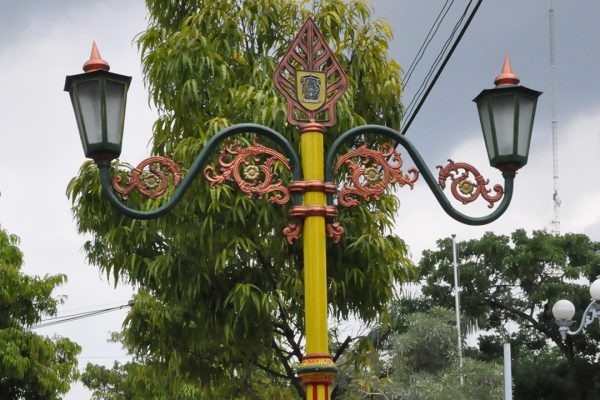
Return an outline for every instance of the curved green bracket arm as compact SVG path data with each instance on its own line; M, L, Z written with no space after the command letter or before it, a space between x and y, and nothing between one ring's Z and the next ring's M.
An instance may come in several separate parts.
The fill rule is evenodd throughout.
M504 189L504 196L497 209L487 216L479 217L470 217L456 210L450 203L427 166L425 162L413 144L402 134L390 128L376 125L365 125L348 130L342 134L333 144L329 150L326 159L325 167L326 181L333 182L333 173L334 159L343 144L361 135L373 135L384 136L392 139L405 148L436 198L446 213L457 221L470 225L482 225L490 223L498 218L505 212L509 205L512 198L515 172L511 171L503 171L502 173L505 180ZM331 206L332 200L330 195L328 201Z
M177 187L169 201L156 209L148 211L142 211L131 208L122 203L112 189L112 176L110 172L111 161L101 160L97 162L100 173L100 179L104 194L115 208L122 213L132 218L146 220L160 217L166 214L176 206L192 183L194 179L200 172L210 157L214 155L214 151L221 142L234 135L244 133L252 133L266 137L270 139L283 148L285 156L289 159L293 180L302 180L301 164L297 153L287 139L279 133L267 127L256 124L239 124L224 129L211 138L193 162L187 174ZM294 203L301 204L301 195L294 194Z

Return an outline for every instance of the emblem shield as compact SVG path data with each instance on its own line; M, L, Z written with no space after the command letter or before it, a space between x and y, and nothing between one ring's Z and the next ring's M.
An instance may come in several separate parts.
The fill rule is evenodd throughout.
M326 98L326 86L325 73L318 71L305 71L299 70L296 74L296 84L297 98L299 102L306 110L313 111L317 110L324 105Z

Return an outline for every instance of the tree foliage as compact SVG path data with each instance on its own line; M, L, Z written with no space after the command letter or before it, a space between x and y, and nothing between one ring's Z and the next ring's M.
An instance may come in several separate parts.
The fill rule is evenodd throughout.
M115 279L124 279L140 288L125 324L124 345L142 361L165 368L171 373L186 371L188 381L217 392L222 386L242 388L257 368L278 379L287 379L302 395L302 387L292 370L303 354L303 304L302 253L300 244L289 246L280 233L289 221L287 207L273 207L264 199L250 199L233 186L210 187L202 178L193 184L180 204L169 215L153 221L134 221L115 212L101 194L96 167L88 161L67 188L79 230L92 238L83 245L90 262ZM298 149L299 132L286 122L284 100L275 90L272 80L273 71L303 21L311 14L350 78L350 86L338 105L336 126L324 134L327 147L342 131L369 122L398 128L401 115L399 65L388 58L388 43L393 34L386 22L371 19L371 8L363 1L324 0L317 2L284 0L230 0L218 2L201 0L187 1L147 0L150 26L137 38L150 97L160 115L153 128L153 153L172 156L186 170L208 139L224 127L243 122L259 123L279 131ZM373 320L393 296L396 287L412 272L403 240L390 233L398 203L394 196L385 195L372 206L365 205L341 212L340 219L346 231L341 245L328 244L328 295L332 318L354 316L363 321ZM133 193L127 205L141 209L156 208L163 200L149 201Z
M502 357L502 343L509 339L513 346L515 394L516 399L542 398L547 399L596 399L599 392L600 365L598 361L600 341L600 330L596 324L589 326L581 335L568 337L566 341L561 340L551 312L552 305L561 298L568 298L575 304L578 312L574 319L581 321L583 311L590 302L589 285L600 273L600 243L592 241L584 234L568 234L556 236L544 231L534 231L530 236L523 230L517 230L510 236L487 233L480 239L459 243L458 261L460 270L461 294L461 308L465 316L476 323L477 328L489 332L479 338L479 349L486 359L498 359ZM420 305L423 310L434 304L450 307L454 304L452 257L452 243L450 237L439 241L437 250L424 251L419 267L424 285L422 289L424 298ZM510 327L519 326L516 331Z
M385 329L375 329L365 339L371 340L359 342L352 352L343 358L341 379L343 383L338 388L338 398L345 400L441 400L447 399L468 400L493 400L502 398L502 369L500 363L478 360L472 357L465 357L463 369L460 369L456 349L456 331L453 311L433 306L428 312L407 313L405 308L398 309L399 302L395 309L396 314L403 313L397 320L398 324L386 324ZM461 374L465 384L460 385ZM385 331L385 338L381 337Z
M65 276L61 275L38 277L27 276L21 272L23 256L18 247L18 238L0 229L0 399L32 399L49 400L58 399L69 390L70 385L77 376L77 361L76 357L80 350L78 345L65 338L58 337L50 338L33 333L27 329L41 320L43 315L54 315L60 301L51 296L53 289L65 281Z
M243 385L221 385L217 388L212 388L196 383L180 371L169 373L167 369L162 366L149 363L129 362L122 364L115 362L112 368L88 364L81 378L84 385L93 392L91 400L191 400L221 398L228 398L262 400L288 400L294 397L295 393L294 389L290 387L286 379L282 382L282 378L278 380L258 368L254 368L253 374L247 374L251 379L245 381Z

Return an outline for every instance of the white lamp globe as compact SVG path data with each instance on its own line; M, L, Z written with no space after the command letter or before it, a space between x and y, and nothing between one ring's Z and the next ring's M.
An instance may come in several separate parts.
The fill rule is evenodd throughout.
M598 301L600 301L600 279L597 279L591 284L590 289L590 294L592 299Z
M571 301L567 300L558 300L552 308L552 314L556 320L571 320L575 314L575 307Z

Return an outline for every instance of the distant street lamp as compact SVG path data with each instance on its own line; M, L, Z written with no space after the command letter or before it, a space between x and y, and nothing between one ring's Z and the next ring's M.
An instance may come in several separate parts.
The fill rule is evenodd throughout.
M111 162L120 155L126 92L131 78L108 72L108 64L101 58L94 43L90 60L84 66L85 73L66 77L65 90L70 93L85 154L97 163L104 195L121 213L137 219L156 218L170 211L179 201L201 171L211 184L235 183L247 195L267 196L270 202L282 205L290 203L290 224L282 231L290 244L303 235L304 261L306 353L297 371L305 386L308 400L328 400L337 369L328 348L327 308L326 235L338 243L345 231L337 219L337 206L350 207L382 195L389 183L412 186L421 175L446 213L458 221L472 225L480 225L492 222L505 212L511 200L516 171L527 163L537 98L541 93L521 86L507 59L493 89L486 89L476 98L490 163L502 172L506 184L487 189L488 182L471 164L450 162L444 167L439 166L439 177L435 178L416 149L404 135L389 127L369 125L353 128L339 136L325 155L323 134L326 128L335 124L335 106L349 84L346 75L311 18L304 24L274 72L274 84L287 101L289 123L300 128L300 144L302 163L294 147L282 135L267 127L254 124L239 124L224 129L208 141L183 179L176 163L165 157L151 157L129 172L128 178L111 174ZM456 210L442 192L450 178L452 195L465 205L482 196L490 208L502 198L497 209L485 217L470 217ZM152 211L141 211L130 208L123 202L134 189L153 199L165 193L169 184L178 185L170 200ZM239 143L219 147L227 138L246 133L267 137L283 150L282 154L255 141L250 145ZM373 150L364 144L347 151L346 145L355 138L387 137L390 141ZM416 165L405 173L401 169L403 161L392 143L397 143L404 147ZM293 180L287 187L275 178L276 163L289 172ZM218 149L219 167L205 166Z
M579 328L571 332L570 327L575 322L571 319L574 317L576 310L574 305L571 301L563 299L558 301L553 305L552 310L553 315L559 328L559 333L564 341L568 335L577 335L585 328L591 324L596 319L600 320L600 276L591 284L590 289L591 301L583 313L582 319Z

